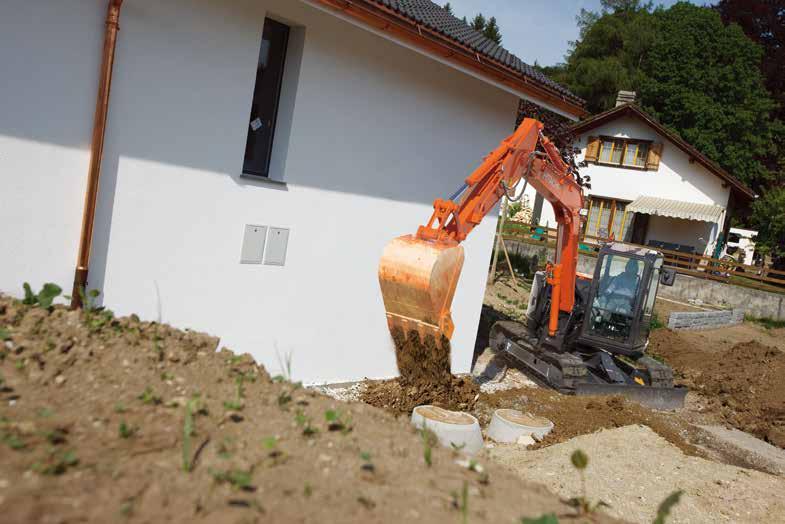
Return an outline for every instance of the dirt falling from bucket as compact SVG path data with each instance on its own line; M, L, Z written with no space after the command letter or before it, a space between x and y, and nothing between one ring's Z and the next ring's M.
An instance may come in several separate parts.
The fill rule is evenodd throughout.
M437 344L433 336L429 336L422 340L416 331L405 332L398 327L392 333L400 377L394 380L371 382L362 395L362 401L398 413L409 414L417 405L430 404L452 410L465 410L472 409L479 391L478 387L470 377L457 377L452 375L450 369L450 341L442 337L441 344Z

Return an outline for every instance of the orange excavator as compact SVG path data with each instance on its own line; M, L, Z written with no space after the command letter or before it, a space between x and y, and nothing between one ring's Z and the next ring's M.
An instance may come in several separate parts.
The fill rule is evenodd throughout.
M519 183L529 184L552 205L558 223L555 260L534 275L525 323L505 321L495 323L490 332L491 348L511 355L532 377L567 394L620 394L656 408L671 409L683 405L686 389L673 387L671 368L645 355L658 284L672 285L676 273L663 267L663 256L657 251L616 243L606 244L599 251L593 277L577 272L580 235L585 214L583 187L589 180L582 178L574 164L565 162L556 146L543 135L543 123L526 118L512 135L502 141L466 179L463 185L448 199L435 199L433 213L427 224L419 227L417 233L396 238L385 247L379 268L379 277L389 328L418 332L421 338L434 337L436 343L451 339L454 329L450 309L465 257L461 243L504 196L514 197Z

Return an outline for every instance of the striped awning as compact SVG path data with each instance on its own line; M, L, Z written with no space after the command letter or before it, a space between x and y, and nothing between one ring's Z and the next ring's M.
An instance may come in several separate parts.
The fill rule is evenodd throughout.
M626 211L629 212L691 220L718 223L725 208L717 205L703 204L673 200L649 196L641 196L626 207Z

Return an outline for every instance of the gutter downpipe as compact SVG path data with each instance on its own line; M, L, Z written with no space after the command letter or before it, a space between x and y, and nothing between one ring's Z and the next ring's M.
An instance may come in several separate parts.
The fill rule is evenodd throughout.
M82 296L86 291L88 273L92 243L95 216L105 136L117 36L119 29L119 19L123 0L109 0L102 59L90 151L90 159L77 263L74 279L71 303L71 307L75 309L82 307Z

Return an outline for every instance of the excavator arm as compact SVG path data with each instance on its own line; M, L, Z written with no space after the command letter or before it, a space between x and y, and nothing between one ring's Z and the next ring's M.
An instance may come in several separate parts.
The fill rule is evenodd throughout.
M386 246L379 268L379 279L390 329L416 330L423 336L432 335L438 340L451 338L454 328L450 314L450 308L464 260L463 248L459 245L494 207L510 188L514 188L523 179L552 204L558 225L556 257L548 269L548 278L553 288L550 330L552 335L558 324L558 311L571 312L574 305L574 299L583 192L555 146L542 134L543 124L533 119L525 119L516 131L487 156L479 167L467 177L463 186L447 200L435 199L433 215L426 225L419 227L416 234L396 238ZM538 144L542 144L542 151L537 149Z

